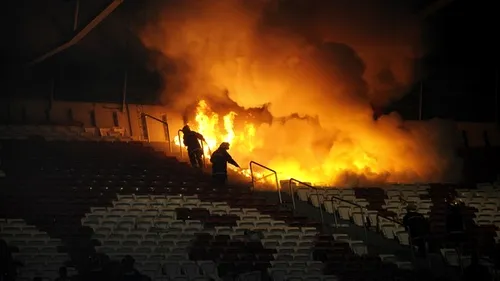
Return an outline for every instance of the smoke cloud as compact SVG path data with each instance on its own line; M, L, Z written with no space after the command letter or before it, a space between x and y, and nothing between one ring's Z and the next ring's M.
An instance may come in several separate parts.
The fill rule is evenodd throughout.
M372 117L372 106L384 106L402 97L414 80L414 67L419 51L420 23L403 1L386 1L256 0L252 1L234 0L202 1L185 0L181 1L163 1L161 7L155 7L159 14L139 32L143 44L158 54L151 61L155 69L163 74L164 81L163 102L178 112L184 112L185 121L189 121L193 103L200 99L206 99L216 112L240 111L250 108L259 121L255 141L255 151L247 152L232 148L235 157L246 161L253 157L273 167L281 167L287 176L332 183L387 181L456 181L458 165L454 156L455 132L450 123L435 121L424 124L409 124L393 113L374 121Z

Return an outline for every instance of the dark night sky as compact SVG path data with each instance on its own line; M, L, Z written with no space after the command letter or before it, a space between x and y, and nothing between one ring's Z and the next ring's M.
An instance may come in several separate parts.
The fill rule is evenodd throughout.
M131 29L147 20L143 8L148 2L157 0L127 0L82 41L68 50L29 70L20 71L18 66L59 45L71 37L74 6L74 0L16 0L8 4L9 8L3 9L3 36L13 40L2 40L4 79L2 96L12 96L49 97L52 77L56 77L55 98L69 100L120 101L124 69L129 70L128 97L130 102L155 103L161 83L158 75L147 67L148 55ZM499 58L496 26L500 26L495 1L456 0L427 19L423 37L429 47L426 57L422 61L424 75L424 108L423 113L425 118L440 117L471 121L493 121L495 116L495 72L498 67ZM418 116L418 82L415 89L390 108L398 111L406 118L412 119ZM80 18L81 25L88 22L106 6L109 0L81 1ZM433 0L414 0L416 13Z

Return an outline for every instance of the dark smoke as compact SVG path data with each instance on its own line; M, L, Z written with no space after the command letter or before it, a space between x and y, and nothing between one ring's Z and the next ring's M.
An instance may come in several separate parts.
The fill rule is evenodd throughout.
M316 57L316 61L335 66L328 71L345 85L349 85L348 94L368 100L378 106L386 105L402 96L411 84L413 76L413 64L415 52L407 51L412 49L417 50L421 47L418 44L420 22L418 22L409 2L393 0L379 1L343 0L339 1L313 0L260 1L222 0L216 4L193 1L175 1L150 1L150 12L142 11L143 17L149 16L153 22L167 21L174 27L185 21L209 17L214 13L228 19L221 20L220 25L234 24L238 17L248 20L254 21L252 28L260 43L256 47L261 49L253 52L270 53L288 52L283 44L292 44L299 48L312 50L314 54L304 54ZM191 68L189 60L182 62L176 58L174 63L178 64L174 74L171 69L158 68L164 75L165 85L162 100L169 105L181 95L186 95L180 89L187 91L194 91L185 87L186 83L194 78L199 79L204 76ZM147 47L158 48L157 44L166 43L175 38L169 38L169 33L162 33L159 29L153 30L148 29L146 43ZM218 95L219 89L202 89L210 93L187 93L199 97L205 95ZM214 27L227 28L213 23ZM152 61L158 61L155 56Z
M453 130L452 125L438 122L416 125L405 122L396 114L382 115L374 111L402 97L413 83L415 61L419 52L420 23L411 12L407 1L392 0L380 1L265 0L259 1L223 0L210 2L185 0L181 1L164 1L162 8L156 7L160 16L141 30L141 39L146 47L159 52L181 66L174 71L162 68L165 88L162 98L170 108L183 113L185 121L193 121L193 114L197 100L205 99L215 112L223 114L233 110L241 118L254 117L257 125L253 148L234 152L237 157L258 157L273 167L281 167L285 176L304 176L312 180L344 183L356 177L358 182L375 181L434 181L455 176L454 147L444 145Z

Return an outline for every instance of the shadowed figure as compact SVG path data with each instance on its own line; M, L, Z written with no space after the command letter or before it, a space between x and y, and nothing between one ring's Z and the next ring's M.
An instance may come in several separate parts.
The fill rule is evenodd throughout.
M465 233L466 233L465 225L464 220L462 214L462 207L458 202L454 202L448 206L448 213L446 219L446 226L448 241L452 244L454 248L461 248L462 243L464 243L466 239Z
M224 142L220 144L218 149L212 153L210 160L212 164L212 177L215 184L221 185L225 185L227 181L228 177L227 172L227 165L228 163L238 168L241 168L238 164L231 156L228 152L230 147L230 143Z
M426 249L427 237L429 233L429 225L427 220L422 214L418 213L415 205L409 204L407 207L407 212L403 218L403 224L410 235L411 240L413 245L417 247L417 255L421 257L426 257Z
M183 135L183 143L187 148L188 154L192 167L200 169L204 167L203 160L203 153L200 141L206 142L204 136L197 132L191 130L189 126L185 125L182 129Z
M271 267L270 262L274 259L272 255L276 253L276 249L265 249L259 240L242 238L241 240L233 239L228 235L211 235L206 233L196 235L191 245L189 251L189 258L193 261L213 261L216 265L217 272L221 278L231 280L241 274L257 271L261 272L262 280L270 280L267 272L267 268ZM199 220L203 222L205 229L211 229L222 226L237 226L236 221L241 219L235 215L211 215L207 209L200 208L192 209L178 208L176 211L178 220Z

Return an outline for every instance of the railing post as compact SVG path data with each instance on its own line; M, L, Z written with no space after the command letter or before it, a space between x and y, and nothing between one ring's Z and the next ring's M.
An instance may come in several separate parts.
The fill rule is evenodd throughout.
M276 186L280 203L281 204L283 203L282 198L281 189L276 171L268 167L254 161L250 161L249 165L252 179L252 191L255 187L255 179L253 173L252 164L254 164L275 174L275 176Z
M318 202L319 206L319 212L322 225L322 226L324 230L325 224L324 217L322 207L323 209L323 205L319 197L320 196L319 191L317 188L314 188L316 197L317 197ZM321 195L322 197L324 196L322 195Z
M172 152L171 143L171 139L169 129L169 125L167 121L165 116L165 120L162 120L153 116L150 115L143 112L141 114L141 123L143 117L145 122L146 128L146 132L148 136L148 142L150 142L149 126L147 126L147 118L149 118L158 122L162 123L164 127L164 130L166 130L166 137L168 145L169 150L170 154Z
M163 123L165 127L167 139L168 145L169 153L172 153L172 149L171 138L169 128L168 120L165 120L164 119L164 123ZM166 119L166 117L164 118Z
M253 191L255 188L255 182L253 170L252 165L253 161L251 161L249 165L251 176L252 183L252 187L251 191Z
M203 141L199 142L201 143L202 156L203 168L207 167L206 166L206 161L205 156L204 145Z
M315 190L315 195L318 201L319 206L319 210L322 227L324 228L325 223L324 218L321 201L319 197L319 192L318 188L312 186L312 185L305 183L293 178L290 178L289 183L291 188L291 183L294 182L306 186ZM291 194L292 198L292 202L295 209L295 204L294 193Z
M183 157L183 148L182 150L183 143L181 139L180 133L183 131L179 129L178 132L177 136L178 135L179 146L180 156L181 160Z
M275 179L278 192L279 200L280 204L283 204L282 196L281 191L281 187L279 182L278 177L276 172L274 172L275 175Z
M338 221L337 214L337 210L334 204L334 198L332 195L329 199L329 201L330 201L332 205L334 218L335 226L337 229L338 227Z
M293 180L291 177L289 180L289 187L290 195L292 198L292 203L293 209L295 212L296 208L295 195L294 191L295 193L295 189L296 188L292 187Z
M405 227L405 229L408 234L409 245L413 262L415 263L416 261L416 257L414 249L413 239L411 235L411 230L409 226L406 226L392 218L387 217L379 215L378 212L376 217L377 223L377 230L380 231L379 226L380 218L383 218L394 223ZM427 238L425 238L424 241L424 245L426 253L427 254L428 254L427 247ZM429 265L429 269L431 267L430 263ZM427 261L430 262L430 260Z
M363 225L364 226L365 236L366 241L368 241L368 232L366 220L365 213L363 208L360 204L359 207L359 208L361 212Z
M149 128L148 124L147 126L148 115L145 115L146 130L147 132L148 138L148 142L151 142L150 138L151 139Z

